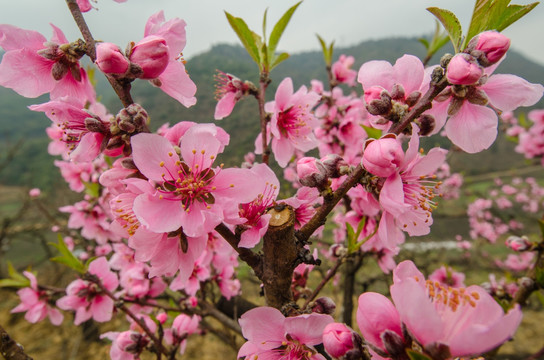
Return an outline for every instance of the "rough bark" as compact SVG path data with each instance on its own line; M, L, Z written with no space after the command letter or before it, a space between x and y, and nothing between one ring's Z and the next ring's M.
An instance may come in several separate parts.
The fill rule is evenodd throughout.
M262 279L264 287L264 293L267 305L276 308L285 313L290 313L289 309L294 306L294 300L291 287L293 272L297 264L298 254L298 248L296 239L294 226L295 222L295 214L292 207L285 205L279 205L267 212L272 215L267 233L264 237L263 246L263 270Z
M5 360L32 360L32 358L25 353L23 347L10 337L3 327L0 326L0 352Z

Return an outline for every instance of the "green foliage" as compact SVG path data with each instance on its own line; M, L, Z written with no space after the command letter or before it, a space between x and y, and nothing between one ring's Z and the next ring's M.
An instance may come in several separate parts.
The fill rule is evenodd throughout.
M379 139L382 135L382 130L375 128L370 127L363 125L360 126L365 130L369 138L375 139Z
M251 31L243 19L233 16L225 11L228 21L230 25L237 35L248 53L256 63L260 66L261 62L260 50L257 46L257 38L261 38L252 31Z
M510 0L477 0L473 12L469 28L463 47L465 47L472 38L483 31L492 30L501 31L525 15L540 3L537 2L526 5L510 5Z
M426 9L433 14L442 24L447 32L452 43L454 47L455 53L459 52L462 39L462 28L460 23L455 14L448 10L438 8L434 7L430 7Z
M463 40L462 29L460 23L456 16L451 11L434 7L427 8L442 24L448 34L456 52L457 53L464 49L472 38L482 32L490 30L502 31L531 11L539 3L537 2L526 5L510 5L510 0L477 0L475 4L471 20L467 34Z
M67 247L61 235L59 233L58 238L58 243L49 243L53 246L60 252L60 256L55 257L50 259L52 261L63 264L73 269L79 273L82 274L86 273L88 267L85 265L76 257L73 254Z
M8 272L9 278L0 279L0 288L5 287L10 287L21 288L30 286L30 280L22 274L17 272L13 266L11 262L8 261L7 266L8 264Z
M424 45L427 50L427 54L425 58L428 59L432 58L438 51L448 43L449 37L448 33L446 31L442 31L440 26L440 22L436 21L435 31L430 41L424 38L420 38L417 40Z
M432 360L431 358L425 355L414 350L408 349L407 350L407 354L410 359L411 360Z
M280 39L292 16L302 2L302 0L287 10L274 26L267 43L266 33L267 15L267 9L264 14L263 19L263 38L251 30L249 28L243 19L233 16L225 11L229 23L239 38L247 52L259 67L261 73L269 73L275 67L288 58L290 54L284 53L275 54Z
M333 50L334 42L333 40L329 46L327 46L323 38L317 34L316 35L321 46L326 66L330 67L332 64Z

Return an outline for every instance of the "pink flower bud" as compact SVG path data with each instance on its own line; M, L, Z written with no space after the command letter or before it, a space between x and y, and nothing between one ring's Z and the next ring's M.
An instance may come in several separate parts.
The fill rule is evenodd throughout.
M39 197L41 193L41 190L38 188L34 188L29 191L29 196L33 198Z
M368 105L372 100L380 100L381 98L381 94L384 89L380 86L373 86L369 88L364 90L364 98Z
M315 158L309 157L303 157L297 161L297 166L296 168L300 183L304 186L312 187L316 187L324 183L327 179L325 174L326 172L323 166L319 160Z
M525 236L509 236L506 240L505 245L506 243L506 246L515 251L520 252L529 250L532 247L533 243Z
M323 333L323 344L327 352L333 357L338 358L346 354L349 350L353 349L354 345L353 340L353 331L346 325L342 323L330 323L324 328Z
M118 46L112 43L99 43L96 48L96 64L101 71L107 74L124 74L127 70L129 66L129 62L121 51Z
M473 41L477 44L474 45L474 50L481 51L485 56L488 62L485 66L491 65L497 62L505 55L509 48L510 44L510 39L498 32L494 31L487 31L480 34L476 37L471 40L471 44Z
M169 57L168 47L164 38L157 36L151 35L144 38L133 47L130 57L130 61L142 68L143 74L139 76L142 79L154 79L161 75L168 65Z
M483 69L477 62L475 58L467 54L461 53L454 56L449 63L447 69L446 75L448 80L451 84L458 85L471 85L476 83L480 79L483 74Z
M394 137L385 137L377 140L368 141L364 151L362 163L365 169L375 175L382 177L387 177L396 172L404 158L404 154L400 142Z
M166 321L168 317L169 316L165 313L160 313L156 315L157 320L161 323L159 324L164 324Z

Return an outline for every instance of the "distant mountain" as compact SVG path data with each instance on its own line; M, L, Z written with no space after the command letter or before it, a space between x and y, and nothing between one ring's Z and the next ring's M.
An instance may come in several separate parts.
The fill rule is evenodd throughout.
M53 164L53 160L47 153L47 139L44 130L49 124L49 120L42 114L31 112L26 106L47 101L46 97L35 99L25 99L8 89L0 88L0 165L4 158L7 150L22 140L22 145L18 145L15 157L7 168L0 172L0 184L11 185L37 186L47 189L58 184L59 176ZM214 122L213 115L216 102L214 95L214 76L216 69L233 74L244 80L258 82L257 67L241 46L216 45L209 51L191 58L186 65L188 72L197 86L197 105L187 109L145 81L136 81L133 86L133 96L135 101L143 105L151 116L152 127L156 127L165 122L172 124L185 120L199 122ZM231 116L215 123L231 134L231 143L223 157L222 161L229 165L238 165L244 154L254 149L253 142L259 130L257 105L255 100L248 98L237 104ZM364 62L371 60L385 60L393 62L407 52L422 58L424 54L423 46L414 38L394 38L390 39L367 41L352 47L335 49L335 58L342 54L352 55L356 58L355 70ZM275 89L283 77L290 76L293 80L295 88L305 85L309 86L311 79L326 80L323 57L319 51L294 54L271 73L272 80L267 95L268 99L273 99ZM516 74L532 82L544 83L544 67L525 58L512 50L505 61L500 66L498 72ZM98 93L102 95L102 100L113 113L117 112L121 105L114 95L106 81L98 74ZM438 57L430 62L439 62ZM540 106L544 107L542 100Z

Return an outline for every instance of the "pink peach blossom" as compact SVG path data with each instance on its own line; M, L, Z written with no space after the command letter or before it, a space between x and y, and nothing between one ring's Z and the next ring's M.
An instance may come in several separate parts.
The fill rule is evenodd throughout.
M69 43L62 31L53 25L53 37L49 42L39 32L21 29L12 25L2 24L0 28L0 46L6 51L0 64L0 85L12 89L22 96L33 98L49 92L52 99L67 96L78 98L84 101L95 102L95 91L88 79L86 72L80 66L77 60L74 61L73 56L68 56L63 47Z
M185 21L177 18L166 21L162 10L149 18L146 24L144 34L144 39L137 44L143 45L144 44L155 44L154 48L151 52L147 51L143 51L141 55L149 54L153 56L159 55L161 65L164 58L164 52L157 53L157 49L161 48L167 52L168 56L168 61L162 72L160 69L162 66L157 67L155 62L152 62L153 72L150 67L146 73L147 63L146 57L141 57L137 48L133 49L136 53L135 60L144 66L144 79L155 76L151 83L160 88L164 92L178 101L184 106L189 107L196 103L195 92L196 94L196 86L186 71L182 56L182 52L186 44ZM162 48L161 44L167 47ZM129 57L132 59L132 53Z
M77 279L68 285L65 296L57 300L57 306L64 310L73 310L76 312L74 322L76 326L92 318L98 322L106 322L110 320L113 314L114 304L113 300L108 296L94 283L85 280ZM108 263L105 257L99 257L90 263L88 270L89 274L96 276L104 288L111 292L115 290L119 284L117 275L111 271Z
M312 313L293 317L284 317L279 310L269 307L259 307L248 311L242 315L239 321L243 335L248 341L239 349L238 358L245 357L249 359L264 358L272 360L291 359L300 359L325 360L323 356L317 352L313 346L322 343L322 336L325 326L334 321L332 317L328 315Z
M239 203L245 203L253 200L259 192L253 185L256 176L246 169L232 169L212 168L213 163L222 145L207 125L195 125L184 134L180 142L181 160L174 148L168 140L158 135L141 133L132 138L133 159L140 172L155 184L153 191L147 191L135 198L133 210L140 223L150 230L157 233L175 231L182 227L185 234L192 237L201 236L209 232L225 219L225 214L237 212Z
M265 110L272 115L269 128L272 139L272 150L278 164L282 167L286 166L295 152L296 149L305 152L317 147L318 143L313 131L318 125L317 120L311 111L320 99L319 95L311 91L308 91L304 85L296 92L293 91L293 84L291 78L285 78L279 85L276 91L275 97L275 101L269 102L265 104ZM262 143L257 146L256 153L262 153ZM257 142L261 141L259 135Z
M36 323L48 317L51 323L58 326L62 323L64 317L60 311L48 304L49 296L45 290L41 290L38 286L37 280L34 274L25 270L22 274L30 280L30 287L23 288L17 291L17 294L21 300L21 304L12 309L11 313L25 312L25 319L31 323Z

